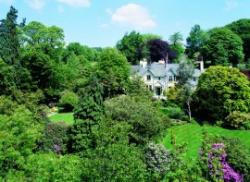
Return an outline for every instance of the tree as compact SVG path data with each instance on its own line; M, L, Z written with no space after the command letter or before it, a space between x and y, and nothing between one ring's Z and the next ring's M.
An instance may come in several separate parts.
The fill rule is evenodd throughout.
M178 69L177 70L177 74L178 82L177 86L179 90L178 91L177 97L179 101L178 103L182 105L180 106L183 107L187 112L189 117L189 121L191 121L192 117L191 103L192 99L192 95L194 90L192 87L191 82L193 78L195 68L191 61L187 62L181 62Z
M6 18L0 21L0 59L1 59L8 65L12 67L8 67L9 71L10 71L5 78L2 78L3 80L10 79L10 74L12 79L16 89L27 89L27 83L30 82L30 76L27 70L21 67L20 62L20 40L19 42L20 31L19 31L22 25L23 24L17 24L17 10L13 7L12 6L7 14ZM12 83L11 89L14 89L13 85ZM4 69L3 67L2 72Z
M143 59L145 57L144 53L145 46L143 37L141 34L134 31L130 32L132 33L126 34L125 34L123 38L118 42L116 46L118 50L122 52L126 57L128 61L129 62L134 65L139 64L139 61Z
M153 95L151 91L148 89L146 84L142 81L141 77L140 77L136 75L131 79L131 80L128 87L127 94L131 96L134 96L145 97L145 99L151 99Z
M88 156L84 158L82 162L83 174L83 181L145 181L147 176L146 171L146 165L144 164L142 151L138 148L128 143L128 134L130 126L125 123L121 123L107 119L101 121L99 127L94 131L96 144L95 148L91 150Z
M74 118L77 120L89 120L94 121L96 122L100 120L102 112L103 112L103 88L98 79L94 76L92 76L89 81L85 88L81 89L79 92L80 98L79 102L74 111Z
M57 60L59 60L62 53L62 49L64 45L64 33L62 29L56 26L52 26L48 27L39 22L38 22L32 21L34 22L31 22L23 28L23 46L28 47L26 46L34 48L35 47L40 49L51 58Z
M98 126L102 116L104 110L103 107L103 97L102 99L103 90L102 86L99 82L96 77L92 76L87 86L86 85L84 89L81 89L79 94L80 96L79 104L76 107L74 111L74 118L76 121L70 130L70 139L69 145L70 143L69 150L72 152L79 152L83 155L87 155L82 152L84 151L87 153L88 150L95 147L95 135L93 130Z
M0 58L1 58L7 63L12 65L17 64L18 64L20 53L20 45L18 37L18 30L17 17L18 17L17 13L18 13L16 9L12 6L11 6L9 11L7 14L6 18L0 21Z
M8 115L0 114L0 136L1 134L0 141L0 176L5 176L8 171L14 171L23 170L25 163L25 158L33 153L33 151L37 149L36 141L40 138L41 134L41 123L37 120L35 118L32 113L23 106L18 106L12 114Z
M191 122L192 118L192 107L191 109L192 96L194 91L191 85L187 83L188 84L183 85L180 89L179 96L179 100L180 98L181 102L184 106L185 110L186 110L189 117L189 122Z
M77 56L81 56L85 57L88 61L98 61L98 53L95 49L91 48L87 47L89 46L84 46L79 43L76 42L72 43L71 43L67 46L64 54L66 55L63 55L67 57L73 54Z
M202 50L202 55L204 56L204 60L207 61L211 61L210 65L229 65L238 66L236 65L243 61L244 56L243 51L243 44L241 38L230 30L225 28L214 28L216 29L212 29L209 33L209 38L204 44Z
M239 70L235 68L231 68L220 66L213 66L209 68L200 76L197 88L194 94L193 108L195 108L195 113L198 118L207 120L212 122L219 121L223 121L228 114L234 111L249 112L250 110L250 89L249 82L246 76L242 74Z
M103 50L100 56L100 62L98 63L97 70L98 77L103 86L104 90L104 97L110 97L121 94L125 93L126 90L129 82L129 65L125 56L124 56L115 49L109 48Z
M55 72L53 68L52 61L51 63L50 57L40 50L31 48L23 52L22 59L21 57L21 62L22 66L28 69L31 75L33 83L29 84L35 86L36 86L41 89L46 89L52 86L53 87L55 87L57 85L57 81L55 79Z
M248 61L250 58L250 19L240 19L240 20L232 22L232 23L226 26L226 28L228 28L238 35L239 36L240 36L243 42L244 53L245 57L245 61Z
M169 44L167 42L160 39L153 39L148 42L149 55L151 63L152 62L158 62L160 60L164 60L166 63L170 58L170 60L175 58L176 57L175 54L170 48Z
M183 39L183 37L181 33L179 32L174 33L173 35L171 35L169 39L171 44L173 45L180 44L182 43Z
M194 25L192 28L188 38L187 37L186 43L187 41L186 51L189 58L194 58L195 54L200 52L203 45L207 38L207 36L206 32L201 29L200 25Z
M2 60L0 59L0 90L0 94L3 95L11 95L16 88L15 77L15 72L14 68L6 63Z
M170 46L172 50L176 53L176 59L179 59L182 54L183 54L185 50L183 44L182 45L183 38L182 34L179 32L174 33L172 36L171 34L169 41L170 39Z
M180 63L176 73L176 75L178 78L178 86L182 86L189 83L191 79L192 79L194 74L195 68L191 61L189 60L185 60Z
M61 97L59 101L59 106L62 107L62 111L67 112L72 112L77 105L79 101L78 95L71 91L67 91L67 90L63 92Z
M162 37L160 35L148 33L146 34L142 34L143 40L145 45L147 46L147 43L151 40L158 39L162 39Z

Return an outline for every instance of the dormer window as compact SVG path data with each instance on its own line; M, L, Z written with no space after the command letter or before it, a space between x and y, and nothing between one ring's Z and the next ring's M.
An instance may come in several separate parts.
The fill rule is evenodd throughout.
M147 75L147 81L150 81L151 79L151 75Z

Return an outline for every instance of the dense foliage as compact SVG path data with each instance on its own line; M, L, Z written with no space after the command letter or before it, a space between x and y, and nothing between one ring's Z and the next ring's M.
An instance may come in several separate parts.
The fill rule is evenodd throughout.
M204 43L207 39L207 33L203 30L201 29L200 25L194 25L191 30L189 35L186 41L187 41L187 43L186 52L189 58L194 58L197 53L200 53Z
M194 96L194 102L196 115L201 118L214 122L216 121L220 121L224 120L227 115L234 111L249 112L250 106L250 89L249 82L246 76L241 73L238 69L219 66L209 67L201 76Z
M129 65L125 56L124 56L115 49L109 48L103 50L100 56L100 61L97 67L98 71L98 78L102 84L103 85L104 93L104 97L110 97L121 94L125 93L126 90L128 86L129 80Z
M188 148L185 143L177 144L177 140L173 130L168 134L172 146L167 148L161 144L162 137L168 127L194 121L192 115L194 110L196 118L202 121L207 120L221 125L230 129L250 129L250 88L249 81L238 69L219 66L211 67L200 77L197 89L192 85L196 59L210 61L212 65L222 64L235 66L243 60L245 53L245 59L249 59L248 42L248 20L241 20L233 23L224 28L214 29L208 32L203 31L198 24L193 27L187 40L187 50L184 49L182 35L178 32L170 36L170 44L157 35L151 34L143 34L133 31L127 34L117 43L116 48L92 48L76 42L65 44L64 31L58 26L48 26L36 21L18 23L18 11L12 6L5 18L0 21L0 181L68 181L77 182L83 181L118 182L136 181L140 182L169 181L199 181L204 182L219 179L233 179L231 174L238 174L246 181L250 180L249 173L250 168L249 150L237 140L221 138L210 139L204 136L202 148L204 155L194 161L190 161L186 158ZM180 63L175 75L178 80L176 87L166 90L167 100L154 100L151 92L140 77L130 74L130 64L138 64L142 59L151 62L162 60ZM65 118L52 122L52 117L58 114L66 114L71 117L68 124L64 123ZM195 131L185 133L188 138L192 138ZM219 177L210 175L210 172L219 171ZM218 144L223 144L223 148L218 148ZM186 56L195 60L186 60Z
M166 62L175 58L176 58L176 54L175 52L171 50L170 46L167 42L160 39L153 39L149 41L148 40L149 57L150 61L153 62L158 62L160 60L164 60Z
M241 37L241 38L243 42L243 46L244 50L245 60L246 62L249 61L250 55L250 47L249 49L250 41L250 19L240 19L240 20L233 22L230 24L226 26L228 28Z
M118 42L116 46L118 50L122 52L130 63L135 65L139 63L144 57L145 59L145 44L143 38L143 37L140 33L133 31L131 33L124 35L124 37Z
M122 96L106 101L105 105L106 115L115 121L128 123L131 127L129 135L131 143L142 144L147 143L151 139L156 136L160 134L162 130L165 122L161 115L156 106L155 106L150 102L146 100L132 97L128 96Z
M238 35L234 33L230 30L225 28L215 28L210 31L208 40L204 42L204 44L202 48L202 54L207 62L209 61L210 62L206 64L213 65L231 65L235 66L243 61L244 57L243 50L243 43L241 39Z

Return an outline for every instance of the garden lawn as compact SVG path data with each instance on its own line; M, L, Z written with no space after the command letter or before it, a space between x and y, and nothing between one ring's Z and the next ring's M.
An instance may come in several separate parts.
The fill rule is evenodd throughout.
M48 118L53 122L62 122L62 121L69 124L73 124L74 122L74 120L73 113L57 113L53 115Z
M206 126L201 126L197 124L186 124L184 125L176 126L172 127L167 130L167 134L164 138L163 143L167 148L167 149L171 149L172 148L171 141L171 135L175 136L176 142L176 144L181 144L186 143L187 145L187 150L186 159L191 160L189 159L194 160L198 157L199 149L201 145L202 141L202 134L203 130L205 130L210 134L220 136L224 136L234 138L232 137L237 138L241 140L243 144L245 144L250 150L250 131L238 130L232 130L224 129L220 127L212 126L204 125Z

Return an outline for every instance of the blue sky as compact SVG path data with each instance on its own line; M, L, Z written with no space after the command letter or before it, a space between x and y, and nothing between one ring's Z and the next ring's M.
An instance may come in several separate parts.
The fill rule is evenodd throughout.
M56 25L64 29L65 33L65 39L67 43L76 41L91 46L114 46L119 39L127 32L135 30L145 33L153 33L161 35L166 41L173 32L180 32L186 37L194 24L200 24L205 30L217 26L222 26L240 18L250 18L250 0L165 0L0 0L0 18L4 18L11 4L19 10L19 19L27 17L27 22L35 20L43 23L47 25Z

